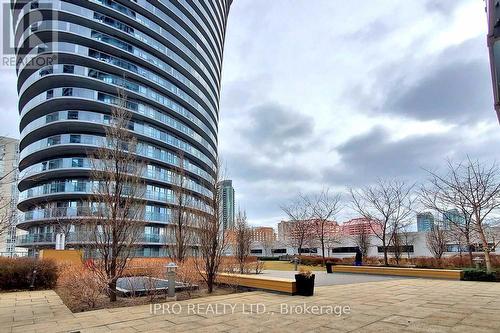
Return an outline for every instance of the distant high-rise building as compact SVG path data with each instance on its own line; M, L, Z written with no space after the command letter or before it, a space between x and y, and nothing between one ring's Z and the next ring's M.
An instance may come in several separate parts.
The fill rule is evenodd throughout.
M465 218L463 214L461 214L459 210L455 208L455 209L448 210L444 212L442 216L443 224L445 229L449 229L454 225L461 225L465 224Z
M0 225L0 255L7 256L14 256L18 251L16 249L16 239L19 231L16 227L18 212L16 207L18 195L17 185L18 175L19 147L19 140L6 137L0 137L0 223L3 225Z
M221 183L222 209L221 220L224 229L230 229L234 227L235 223L235 191L232 185L232 180L223 180Z
M417 231L419 232L423 232L430 231L434 225L434 215L430 212L423 212L417 214Z

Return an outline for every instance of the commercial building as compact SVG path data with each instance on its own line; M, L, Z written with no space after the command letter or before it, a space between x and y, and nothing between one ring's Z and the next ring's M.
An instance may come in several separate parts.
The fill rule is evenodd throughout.
M315 242L317 232L320 220L314 219L307 219L309 220L293 221L282 221L278 223L278 240L285 243L289 244L294 242L294 240L298 238L298 234L303 232L299 229L303 229L296 227L297 223L302 223L304 227L303 226L305 237L306 243L311 243ZM341 232L341 228L337 222L328 220L329 221L325 221L323 226L325 238L335 238ZM303 244L306 245L311 245L309 244Z
M23 255L25 251L20 248L16 248L16 239L22 232L16 228L18 216L17 204L18 192L17 188L19 152L19 140L6 137L0 137L0 256L11 256Z
M370 220L365 218L355 218L341 224L342 234L351 236L355 235L364 234L371 235L369 234L380 233L382 229L380 224L375 221Z
M217 157L217 141L222 59L226 27L231 0L199 1L178 0L174 1L122 0L68 1L12 1L13 22L17 22L15 41L20 62L18 70L19 111L21 118L19 201L18 207L23 213L19 227L29 232L17 242L34 253L35 248L54 247L62 223L69 230L65 243L70 247L81 239L82 227L71 224L72 220L86 221L93 206L91 196L94 183L90 181L91 167L88 154L103 146L112 108L124 104L133 116L127 128L138 138L137 157L146 164L143 178L146 183L144 220L148 223L142 238L140 256L162 256L173 241L169 228L170 217L175 206L173 187L176 183L175 170L181 167L188 178L187 187L198 209L202 209L212 195Z
M252 241L256 242L269 243L276 241L276 233L274 232L274 228L270 227L256 227L252 228Z
M434 224L434 215L430 212L423 212L417 214L417 231L420 232L424 232L429 231L433 228Z
M235 225L235 191L232 184L232 180L222 180L221 183L221 204L222 208L221 221L224 230L232 229Z
M455 208L456 209L451 209L444 212L443 211L442 218L443 226L445 230L450 230L453 226L464 225L465 223L465 218L464 216L459 210Z

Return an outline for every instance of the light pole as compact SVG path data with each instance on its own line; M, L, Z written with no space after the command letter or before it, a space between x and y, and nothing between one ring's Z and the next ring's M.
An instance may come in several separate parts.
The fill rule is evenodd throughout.
M174 262L170 262L165 266L166 268L167 277L168 281L168 297L171 298L175 298L175 282L176 270L178 267Z

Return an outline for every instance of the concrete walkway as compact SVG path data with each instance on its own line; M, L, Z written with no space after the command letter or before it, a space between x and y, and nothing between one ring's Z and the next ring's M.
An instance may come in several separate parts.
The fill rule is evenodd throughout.
M386 333L407 331L414 332L480 332L487 333L500 332L500 283L490 283L413 279L391 279L386 281L318 287L313 297L290 296L261 292L252 292L211 297L188 301L159 304L155 314L150 305L93 311L73 314L62 303L59 297L52 291L0 293L0 332L107 332L116 330L121 333L130 332L292 332L382 332ZM350 309L349 314L336 315L341 309L347 313L347 305Z
M362 274L340 273L333 273L329 274L324 271L314 271L315 277L315 285L318 286L341 285L358 283L371 282L384 281L398 279L398 280L412 278L410 277L389 276L379 275ZM262 271L264 276L295 279L296 271L266 270Z

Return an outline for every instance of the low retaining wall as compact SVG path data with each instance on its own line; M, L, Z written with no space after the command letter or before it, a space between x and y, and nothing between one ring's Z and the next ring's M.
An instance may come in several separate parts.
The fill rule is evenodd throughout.
M293 294L296 292L296 283L294 279L279 278L271 277L267 277L256 275L248 275L236 274L220 273L217 278L218 282L232 285L236 285L244 287L267 290L280 292L284 293Z
M427 278L449 279L454 280L461 280L463 277L463 271L459 270L433 269L408 268L390 267L361 266L360 266L334 265L333 268L333 272L352 273L386 275L405 276Z

